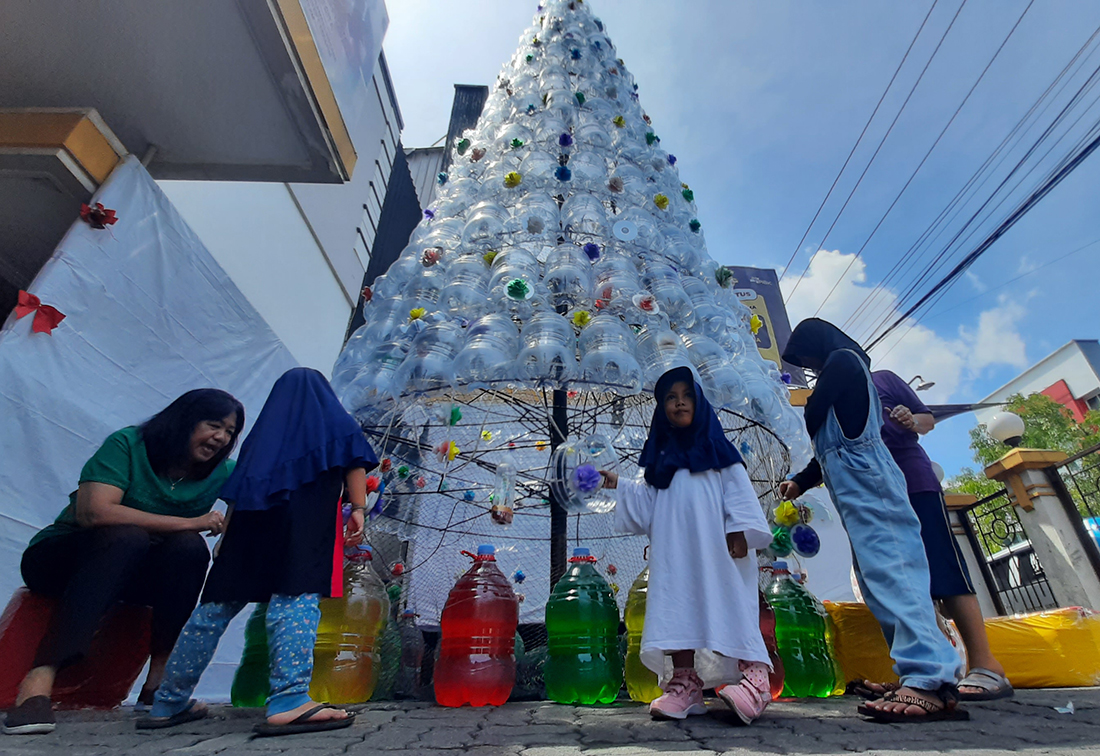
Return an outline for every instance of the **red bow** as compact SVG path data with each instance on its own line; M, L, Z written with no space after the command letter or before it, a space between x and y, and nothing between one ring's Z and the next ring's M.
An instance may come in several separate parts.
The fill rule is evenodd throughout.
M49 305L44 305L38 297L20 289L18 296L18 303L15 309L16 318L20 319L34 311L35 315L32 324L32 332L52 334L52 330L57 327L66 316L55 308Z
M107 225L112 225L116 223L118 219L115 210L105 208L102 203L96 203L92 206L82 203L80 213L81 219L88 223L94 228L99 229L105 229Z

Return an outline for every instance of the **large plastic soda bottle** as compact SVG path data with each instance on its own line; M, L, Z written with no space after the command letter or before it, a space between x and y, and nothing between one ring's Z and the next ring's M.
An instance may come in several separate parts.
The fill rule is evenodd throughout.
M546 696L555 702L589 704L614 702L622 686L623 676L617 637L619 618L618 608L609 585L595 567L595 559L586 548L575 548L568 569L555 586L546 606L545 617L548 640L548 655L545 667Z
M447 707L501 705L507 701L515 683L516 671L514 652L514 638L517 630L519 602L508 580L496 565L494 546L480 544L475 555L466 553L474 558L474 563L451 590L441 616L440 654L434 670L434 689L437 703Z
M416 616L411 609L406 609L398 622L398 630L400 638L401 656L397 682L395 688L395 697L418 699L420 695L420 680L422 663L425 647L423 636L416 623Z
M785 673L782 659L779 653L776 632L776 618L774 612L765 599L761 591L759 595L760 619L760 628L768 653L772 669L769 675L769 680L772 699L776 701L781 695L784 687Z
M240 663L235 673L231 689L231 700L233 705L239 707L263 707L270 692L270 671L266 629L266 617L267 603L257 604L245 627L245 643Z
M314 672L309 692L313 700L337 704L361 703L370 700L376 686L379 667L378 640L385 626L389 610L389 602L384 585L372 567L373 552L369 546L363 544L345 549L345 557L343 597L321 600L321 614L314 654Z
M649 570L647 565L634 581L629 592L624 614L627 631L627 650L624 666L624 673L627 690L631 700L648 703L662 695L656 674L644 666L640 658L640 649L645 617Z
M834 669L827 642L825 618L819 612L814 598L807 589L792 580L785 561L773 564L773 578L764 594L775 614L777 643L785 674L783 695L790 697L828 697L835 687Z

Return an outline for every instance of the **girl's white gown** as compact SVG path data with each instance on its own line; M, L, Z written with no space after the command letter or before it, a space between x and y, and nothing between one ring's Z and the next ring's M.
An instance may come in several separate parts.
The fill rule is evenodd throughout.
M640 475L636 480L619 479L615 523L616 531L647 536L650 540L649 563L650 570L644 628L641 645L641 661L665 683L672 673L671 651L694 649L696 670L706 687L738 682L741 677L738 661L770 663L759 628L758 570L755 550L768 546L773 538L743 464L735 464L723 469L692 473L686 469L677 470L668 489L660 490L648 485ZM743 531L750 551L747 557L735 560L728 554L725 533Z

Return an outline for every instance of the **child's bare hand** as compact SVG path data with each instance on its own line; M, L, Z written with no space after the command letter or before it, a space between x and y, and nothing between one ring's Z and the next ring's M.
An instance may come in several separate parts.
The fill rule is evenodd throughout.
M604 470L600 470L599 472L602 478L602 487L609 489L616 489L619 476L618 474L612 471Z
M356 545L361 541L364 530L364 510L360 509L353 509L345 527L345 545Z
M728 552L733 559L738 559L745 558L748 554L748 548L746 539L743 532L726 533L726 540Z

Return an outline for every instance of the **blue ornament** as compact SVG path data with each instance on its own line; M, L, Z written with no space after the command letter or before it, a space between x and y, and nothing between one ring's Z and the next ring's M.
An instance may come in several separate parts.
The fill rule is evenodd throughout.
M518 569L514 572L513 578L514 582L518 584L522 584L526 578L525 574L522 570Z
M466 490L463 495L464 500L467 502L473 502L475 499L475 493L471 490Z
M677 160L676 156L671 154L670 153L667 157L668 162L670 166L674 166L676 164Z
M570 52L571 59L575 60L579 60L581 57L581 52L578 48L573 48Z
M819 553L821 545L820 538L816 532L811 526L799 523L795 525L791 530L790 537L794 552L800 556L806 558L811 558L815 556Z
M780 377L784 384L790 385L792 381L792 375L788 372L782 372Z
M559 166L555 171L555 176L559 181L566 182L571 181L571 170L566 166Z
M595 261L599 259L600 255L600 249L599 245L591 242L584 244L583 250L590 260Z
M437 182L440 187L446 184L448 179L448 174L445 172L439 172L437 175Z

